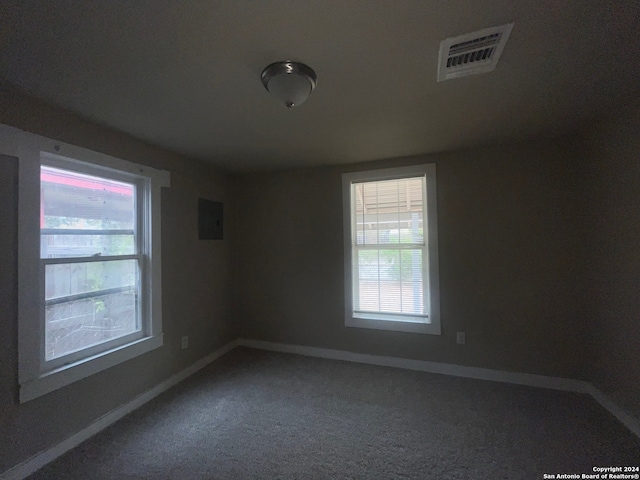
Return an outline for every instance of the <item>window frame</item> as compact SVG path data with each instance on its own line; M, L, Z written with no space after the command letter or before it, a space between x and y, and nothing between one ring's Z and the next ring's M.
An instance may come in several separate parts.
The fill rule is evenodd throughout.
M18 377L21 403L26 402L160 347L163 345L161 279L161 188L170 186L169 172L142 165L26 132L0 124L0 153L17 157L19 161L18 200L18 212L20 220L18 227ZM146 243L138 246L143 257L140 273L146 277L141 284L142 307L141 316L141 334L135 338L127 336L126 341L118 342L107 341L99 348L88 347L83 355L64 356L65 361L45 361L44 336L44 264L41 260L40 243L40 169L43 164L105 178L135 182L143 187L138 195L144 204L136 207L139 215L137 228L144 229L136 241Z
M132 333L100 343L48 360L46 358L46 329L40 329L41 372L46 372L126 345L150 335L152 328L147 319L152 316L147 302L152 294L148 277L150 268L146 261L150 252L152 232L148 219L148 211L152 208L150 202L150 178L119 171L108 170L86 162L42 152L40 165L67 171L135 185L134 209L136 217L134 227L135 253L125 255L77 256L51 259L40 256L40 298L44 299L44 288L46 280L46 269L47 265L98 262L108 262L122 260L137 260L139 274L137 290L140 296L137 312L140 323L140 329ZM40 312L41 324L46 324L42 307Z
M345 288L345 325L349 327L440 335L441 331L439 299L439 275L438 252L436 171L436 165L432 163L418 165L346 173L342 175ZM355 242L356 234L354 226L355 222L353 214L355 201L352 195L352 184L407 178L425 176L425 190L423 194L426 201L424 211L426 232L423 253L423 278L428 279L423 285L424 302L428 321L424 322L415 321L417 316L408 315L406 320L402 320L405 315L397 314L354 311L354 280L353 257L356 246Z

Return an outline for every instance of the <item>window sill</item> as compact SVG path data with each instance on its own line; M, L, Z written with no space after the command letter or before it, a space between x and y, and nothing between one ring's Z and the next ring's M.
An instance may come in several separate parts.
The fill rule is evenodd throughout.
M439 324L428 323L412 321L392 320L388 320L366 317L360 312L357 316L347 316L344 324L348 327L363 328L381 330L394 331L425 334L440 335L441 331Z
M405 323L424 324L429 323L427 316L409 315L396 315L387 313L367 312L358 311L353 313L353 318L369 320L378 320Z
M20 403L24 403L51 392L65 386L153 350L163 345L163 339L161 334L156 336L144 338L68 365L63 366L51 371L43 373L39 376L20 385Z

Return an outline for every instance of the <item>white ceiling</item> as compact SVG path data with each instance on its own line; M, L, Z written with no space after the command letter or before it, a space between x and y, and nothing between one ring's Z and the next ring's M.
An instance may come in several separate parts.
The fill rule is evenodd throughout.
M21 90L152 143L203 160L229 171L248 171L355 162L439 151L538 136L551 136L573 131L640 93L640 1L470 0L303 0L210 1L162 0L0 1L0 77ZM438 47L441 39L515 21L515 26L495 72L436 83ZM265 66L277 60L302 60L318 72L318 87L303 106L290 110L276 103L263 88L259 75Z

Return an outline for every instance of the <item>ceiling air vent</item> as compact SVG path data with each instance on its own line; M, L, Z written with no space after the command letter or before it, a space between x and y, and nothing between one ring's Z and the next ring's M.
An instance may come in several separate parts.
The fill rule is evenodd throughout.
M514 24L510 23L505 25L485 29L475 32L443 40L440 44L438 71L438 82L460 77L492 71L496 66Z

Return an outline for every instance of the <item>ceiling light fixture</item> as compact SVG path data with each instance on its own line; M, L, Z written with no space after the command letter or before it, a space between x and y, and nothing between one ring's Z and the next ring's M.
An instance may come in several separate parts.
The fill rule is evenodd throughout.
M273 62L263 70L261 77L263 84L268 91L288 108L296 107L305 102L315 87L317 82L317 76L313 69L304 64L290 61Z

